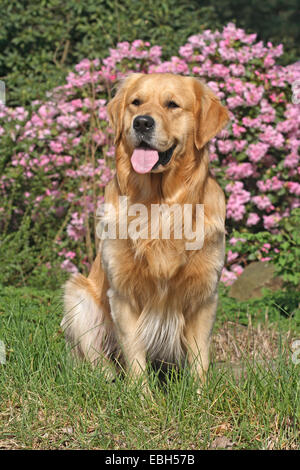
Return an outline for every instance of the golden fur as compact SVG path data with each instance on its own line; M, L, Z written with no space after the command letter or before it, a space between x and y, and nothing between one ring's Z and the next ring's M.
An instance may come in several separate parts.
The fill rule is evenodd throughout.
M119 196L127 196L130 204L141 203L150 208L151 204L204 204L205 237L203 247L198 250L185 250L185 239L127 239L103 240L88 278L76 273L65 285L65 314L62 323L67 338L77 356L96 362L102 357L123 359L133 376L145 370L147 359L181 363L187 357L193 371L202 379L209 365L209 347L212 328L214 323L217 300L217 287L224 260L225 216L225 202L222 190L209 173L209 156L207 143L224 127L228 120L228 113L209 88L196 79L168 74L133 74L125 80L108 106L108 114L115 133L116 155L116 176L106 187L105 202L117 206ZM162 153L176 143L175 150L169 163L145 174L137 174L132 167L130 159L136 145L132 122L137 115L150 115L155 121L155 131L151 144ZM179 107L170 107L169 103L174 101Z

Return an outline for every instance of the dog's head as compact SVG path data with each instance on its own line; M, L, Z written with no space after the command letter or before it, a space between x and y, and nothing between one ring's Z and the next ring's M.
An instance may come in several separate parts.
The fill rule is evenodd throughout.
M199 150L224 127L228 120L228 112L209 88L194 78L166 73L162 74L133 74L125 79L114 97L108 105L108 115L115 132L115 141L117 145L122 141L127 150L132 166L136 173L157 173L166 171L175 164L178 159L188 151Z

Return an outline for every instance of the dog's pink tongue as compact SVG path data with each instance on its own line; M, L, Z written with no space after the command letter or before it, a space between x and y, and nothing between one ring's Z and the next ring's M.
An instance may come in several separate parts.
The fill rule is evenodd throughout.
M157 151L156 150L148 149L135 149L132 155L131 160L132 165L134 169L137 173L143 174L148 173L159 159L159 156Z

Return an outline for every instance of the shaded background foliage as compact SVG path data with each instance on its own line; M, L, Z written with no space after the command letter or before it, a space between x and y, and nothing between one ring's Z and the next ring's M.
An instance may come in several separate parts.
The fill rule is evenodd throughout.
M254 32L258 34L258 39L265 41L270 41L274 44L283 43L285 52L280 62L284 65L300 60L300 31L299 27L300 21L300 9L298 0L268 0L264 1L258 0L249 0L245 1L237 0L219 0L214 2L210 0L197 1L198 5L212 7L216 18L223 24L235 19L238 26L250 32Z
M96 0L5 0L1 0L0 33L0 79L5 80L7 87L7 105L28 105L32 99L41 99L48 90L61 83L71 66L79 62L84 57L91 59L105 56L110 48L120 41L132 41L138 38L163 46L164 59L177 54L179 46L185 43L188 37L207 28L216 29L228 22L236 20L237 26L258 34L258 39L269 40L275 44L284 43L285 52L281 60L284 64L290 63L300 58L300 15L297 0L273 0L265 2L254 0L243 2L236 0L197 0Z
M8 92L8 105L26 105L33 99L41 98L46 91L58 85L63 79L69 67L79 62L84 57L91 59L105 56L110 47L114 47L118 41L132 41L138 38L156 43L163 44L166 57L177 53L178 47L192 34L217 24L217 19L213 6L200 7L195 0L136 0L84 0L21 0L17 1L1 0L2 10L6 13L0 17L0 77L6 81Z

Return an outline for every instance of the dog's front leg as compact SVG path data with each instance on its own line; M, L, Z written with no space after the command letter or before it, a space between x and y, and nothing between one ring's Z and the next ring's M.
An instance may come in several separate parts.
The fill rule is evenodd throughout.
M217 295L214 295L197 309L187 320L185 334L188 347L188 360L193 373L199 378L201 383L205 383L206 375L209 365L209 353L212 331L215 319L215 315L217 306Z
M118 338L127 366L127 369L131 377L138 377L144 374L146 367L146 352L143 346L137 336L137 326L139 315L125 298L109 288L108 294L111 311L111 315L115 325Z

